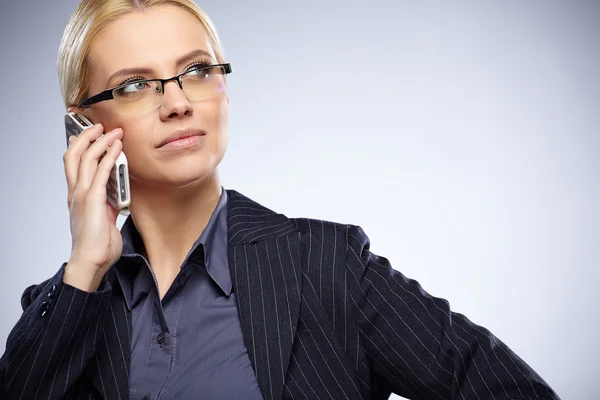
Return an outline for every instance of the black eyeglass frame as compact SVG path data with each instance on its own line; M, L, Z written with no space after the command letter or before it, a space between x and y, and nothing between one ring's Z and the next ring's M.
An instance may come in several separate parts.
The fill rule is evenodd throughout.
M224 63L222 64L216 64L190 69L182 73L167 79L151 79L128 82L110 89L104 91L88 98L81 103L79 107L81 108L85 108L97 103L108 100L114 99L114 95L113 92L118 89L126 87L132 84L146 82L161 82L161 90L164 94L164 85L170 81L176 81L182 90L182 86L181 77L191 72L211 69L217 67L222 67L224 71L224 75L231 73L232 71L230 63Z

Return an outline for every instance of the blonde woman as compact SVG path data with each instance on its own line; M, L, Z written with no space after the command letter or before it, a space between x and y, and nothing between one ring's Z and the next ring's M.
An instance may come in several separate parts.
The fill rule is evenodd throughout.
M229 100L225 89L232 66L226 62L215 29L206 15L189 0L83 0L70 19L59 50L59 77L66 108L86 115L96 125L70 141L64 160L72 238L71 257L50 280L27 288L22 297L24 313L10 334L0 365L1 398L14 399L320 399L384 399L393 392L414 399L557 398L544 381L498 339L460 314L452 314L446 301L430 296L414 281L393 270L386 259L370 253L368 238L359 227L307 219L292 219L272 211L231 190L223 190L217 169L228 143ZM128 157L132 198L130 215L120 232L115 225L118 212L106 202L106 185L110 169L121 149Z

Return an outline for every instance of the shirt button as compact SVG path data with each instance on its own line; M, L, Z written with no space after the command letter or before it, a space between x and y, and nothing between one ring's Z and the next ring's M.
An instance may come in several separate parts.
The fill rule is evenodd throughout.
M187 275L182 275L180 278L180 283L182 286L185 285L186 281L187 281L188 277Z
M158 334L157 339L158 344L163 344L166 338L166 335L162 332Z

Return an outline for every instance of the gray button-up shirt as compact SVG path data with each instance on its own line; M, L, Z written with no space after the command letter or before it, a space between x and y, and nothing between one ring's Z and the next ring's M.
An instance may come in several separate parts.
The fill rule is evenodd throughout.
M121 231L123 238L123 254L115 267L119 282L123 290L126 304L132 314L132 341L130 361L129 389L130 399L188 399L195 398L218 399L263 399L245 347L239 319L236 297L232 289L232 282L227 259L227 194L223 188L220 200L205 230L194 244L186 257L174 282L160 302L155 276L147 262L136 250L140 248L141 239L131 218L127 219Z

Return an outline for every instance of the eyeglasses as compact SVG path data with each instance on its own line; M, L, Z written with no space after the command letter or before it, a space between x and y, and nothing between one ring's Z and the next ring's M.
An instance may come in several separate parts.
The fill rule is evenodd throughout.
M193 68L171 78L163 79L140 80L129 82L111 89L106 90L83 101L79 107L84 108L106 100L114 100L118 113L129 114L152 110L162 105L165 84L170 81L176 81L188 100L193 101L208 98L223 92L226 90L225 75L231 73L231 65L227 63L204 66Z

